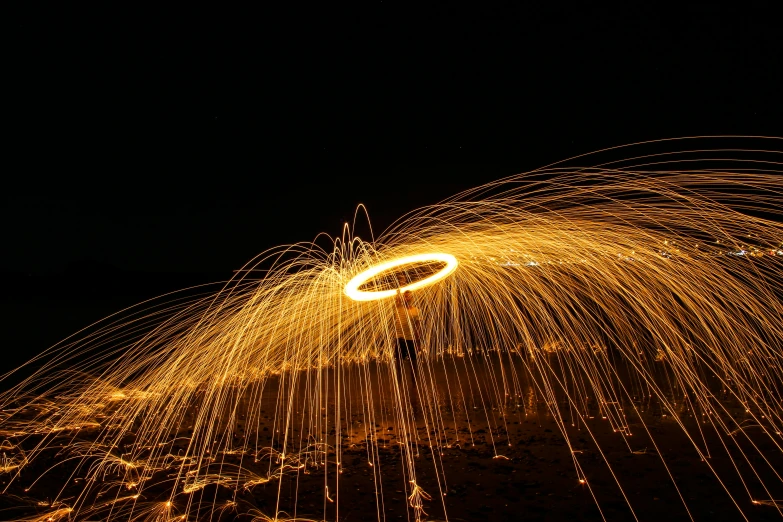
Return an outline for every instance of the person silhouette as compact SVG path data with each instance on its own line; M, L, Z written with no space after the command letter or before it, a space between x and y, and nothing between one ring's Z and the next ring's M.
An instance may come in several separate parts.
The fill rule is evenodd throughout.
M419 403L419 385L417 359L418 346L420 338L420 329L421 315L419 309L413 305L413 294L409 291L401 291L398 287L398 292L395 298L395 323L396 343L394 357L398 375L401 380L405 374L404 366L409 366L413 387L411 398L414 402L414 411ZM403 287L404 280L399 287Z
M411 291L406 291L396 295L395 313L396 350L395 357L398 361L408 359L414 369L417 361L417 346L419 338L420 322L420 312L418 308L413 305Z

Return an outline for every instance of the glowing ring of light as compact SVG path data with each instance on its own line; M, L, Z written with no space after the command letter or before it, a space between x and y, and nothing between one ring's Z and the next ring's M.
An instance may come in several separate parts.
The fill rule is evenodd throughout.
M358 301L368 301L382 299L394 296L398 291L402 292L415 290L429 285L450 275L458 267L458 261L453 255L442 253L430 253L404 257L376 265L360 273L350 280L345 287L345 294L352 299ZM431 262L433 261L446 263L445 267L430 276L412 283L399 289L395 289L380 291L360 291L359 287L372 278L385 271L400 266L420 262Z

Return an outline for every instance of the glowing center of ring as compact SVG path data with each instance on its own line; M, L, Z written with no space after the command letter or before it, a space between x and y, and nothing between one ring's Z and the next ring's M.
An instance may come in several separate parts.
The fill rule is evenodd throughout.
M366 301L382 299L394 296L399 291L403 292L410 291L425 287L448 276L457 268L458 262L453 255L442 253L431 253L409 256L400 258L374 266L357 275L347 283L344 291L347 296L356 301ZM360 291L359 287L374 277L388 270L404 265L423 262L442 262L446 264L442 269L427 277L409 284L399 289L394 289L378 291Z

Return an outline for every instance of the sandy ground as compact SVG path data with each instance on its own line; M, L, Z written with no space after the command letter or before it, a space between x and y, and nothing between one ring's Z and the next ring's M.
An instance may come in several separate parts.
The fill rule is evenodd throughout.
M250 520L241 514L251 512L319 520L413 520L414 512L409 505L412 462L416 484L426 492L423 520L485 521L524 520L688 520L744 520L778 520L782 517L774 506L750 500L783 499L783 481L774 477L773 469L783 469L783 457L772 441L751 427L731 437L721 437L707 420L685 409L678 417L683 427L653 401L624 405L626 433L616 431L597 406L588 404L582 417L569 413L568 402L559 403L565 422L565 434L560 430L543 397L521 370L488 363L467 365L461 362L430 375L426 399L397 400L387 364L373 365L372 370L358 369L325 375L324 381L338 383L344 390L340 428L314 421L315 403L307 379L301 379L291 387L275 378L267 384L260 402L249 396L239 400L245 409L232 434L239 447L249 447L242 441L254 439L259 446L283 450L278 420L287 403L278 397L293 396L287 452L292 453L309 437L319 437L329 445L324 455L269 482L240 490L210 485L194 495L209 506L237 502L214 520ZM47 510L46 506L33 506L31 499L52 500L76 464L60 464L27 492L30 481L61 459L54 450L42 454L0 497L0 519L11 520ZM242 465L261 475L268 473L270 461L250 462L249 453L223 456L224 462ZM60 446L94 438L95 430L63 434ZM324 399L322 419L334 418L338 407L332 394ZM151 487L142 493L146 500L166 499L168 491ZM182 453L190 430L182 425L181 439L168 450ZM67 500L79 492L78 481L66 485L60 497ZM710 455L703 460L682 428ZM0 477L7 486L9 473ZM406 373L405 386L413 382ZM764 492L761 480L771 489Z

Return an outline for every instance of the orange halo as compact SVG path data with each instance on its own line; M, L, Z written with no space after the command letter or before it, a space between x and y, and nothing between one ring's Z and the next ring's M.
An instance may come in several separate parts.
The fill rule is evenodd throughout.
M430 253L403 257L376 265L360 273L350 280L345 287L345 294L352 299L358 301L368 301L382 299L394 296L398 291L402 292L415 290L429 285L450 275L458 267L458 261L453 255L442 253ZM402 288L380 291L360 291L359 287L372 278L385 271L402 265L420 262L431 262L436 261L447 263L445 267L430 276L412 283Z

